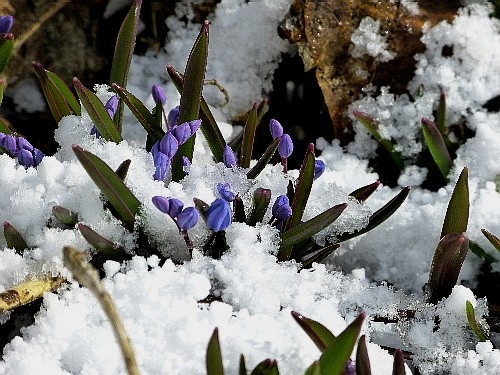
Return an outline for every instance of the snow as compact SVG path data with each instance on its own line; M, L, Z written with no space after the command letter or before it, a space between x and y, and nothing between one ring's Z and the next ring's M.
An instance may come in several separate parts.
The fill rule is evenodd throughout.
M486 111L483 104L500 93L497 75L500 48L499 21L488 17L491 7L475 2L462 9L453 24L442 23L426 31L423 40L428 50L416 57L418 64L409 92L423 85L422 96L394 95L385 87L377 97L371 90L351 107L375 115L381 122L381 134L395 140L407 163L396 188L381 186L364 204L347 197L351 191L379 180L367 164L377 145L359 125L355 141L344 150L338 143L318 139L316 145L328 169L314 184L304 219L311 218L331 206L347 201L349 207L334 224L318 235L318 241L366 226L369 216L397 194L403 186L412 185L411 194L398 212L376 229L345 244L323 264L314 264L311 269L302 269L294 262L276 262L279 240L277 229L263 223L254 227L234 222L226 232L229 249L218 261L202 255L199 249L210 233L202 222L189 232L195 246L192 260L172 220L155 208L150 199L156 195L179 198L189 207L195 197L210 203L217 197L217 183L229 182L248 208L255 188L270 188L273 198L285 193L288 181L298 176L296 169L285 176L280 165L269 165L253 182L245 179L245 170L214 163L201 136L197 139L193 164L183 182L167 184L151 179L154 172L152 156L143 149L144 132L128 113L123 143L108 143L89 135L92 123L88 115L63 117L54 136L61 147L55 155L45 157L37 169L26 169L6 155L0 155L0 221L8 221L22 232L31 248L20 256L0 238L0 289L7 289L34 275L49 273L71 276L61 263L61 248L69 243L81 249L89 248L76 228L47 227L54 204L79 212L79 220L132 252L138 244L137 233L126 231L104 206L99 191L77 160L70 146L75 143L104 159L113 169L126 159L132 160L125 183L143 204L139 219L151 243L171 258L161 265L158 257L135 257L123 264L111 260L104 264L104 285L111 294L122 316L143 374L205 374L205 350L214 328L218 326L226 373L237 373L239 357L243 352L249 369L267 357L277 359L281 374L301 374L321 353L293 320L290 311L296 311L325 325L337 335L363 310L368 317L362 331L367 336L373 374L389 374L393 357L379 345L397 347L413 353L413 360L423 374L448 371L452 374L497 374L500 368L500 351L489 342L478 342L468 325L464 302L470 300L481 323L487 314L487 300L475 297L469 288L457 284L449 297L434 305L427 304L423 291L451 192L462 168L469 166L471 215L467 235L498 257L481 234L481 228L500 234L500 197L494 182L500 171L499 114ZM47 294L35 321L5 347L0 366L0 374L126 374L125 365L107 318L91 293L73 281L55 294ZM273 32L291 1L222 1L212 16L208 77L216 79L229 91L229 104L218 108L222 97L210 87L204 90L227 140L234 134L230 120L248 109L254 101L271 90L272 74L282 55L292 49ZM432 117L441 87L447 93L449 122L462 118L475 135L458 149L449 184L434 192L419 188L428 171L410 163L421 150L420 117ZM179 97L164 70L166 62L182 70L199 26L192 23L189 2L178 2L175 16L166 20L171 30L164 52L134 57L128 88L151 108L151 84L162 83L168 96L167 110L178 104ZM390 57L376 21L365 19L353 36L353 53L370 55L383 61ZM459 279L473 286L482 263L474 254L468 254ZM442 57L441 48L453 44L453 57ZM96 87L99 95L105 102L107 86ZM407 312L414 312L414 319L400 317ZM180 14L187 14L187 22L179 21ZM405 1L404 6L416 7L415 2ZM381 323L384 318L398 323ZM217 298L207 304L208 296ZM272 217L268 211L264 223Z

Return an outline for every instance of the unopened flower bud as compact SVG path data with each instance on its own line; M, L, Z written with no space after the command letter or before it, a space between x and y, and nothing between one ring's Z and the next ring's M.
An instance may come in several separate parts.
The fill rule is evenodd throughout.
M321 160L316 160L315 163L314 176L314 180L315 180L321 176L324 172L326 168L326 164Z
M231 185L227 183L218 183L217 186L218 191L222 198L229 202L234 201L235 199L235 195L232 191L231 189Z
M272 210L272 214L275 218L276 217L276 213L279 208L280 207L284 205L289 205L289 200L287 196L285 195L280 195L278 197L273 205Z
M166 177L167 177L170 165L170 161L166 155L161 152L158 152L154 154L154 160L155 172L153 176L153 179L159 181L165 181Z
M105 107L110 117L113 119L115 115L118 108L119 100L118 96L116 95L112 95L108 100L105 105Z
M229 145L226 145L223 156L223 161L226 167L231 168L229 167L233 167L237 165L236 157L233 151Z
M33 153L34 161L34 167L37 167L40 163L44 156L43 152L36 148L34 148L32 152Z
M195 119L197 120L190 121L189 124L191 131L191 135L192 135L201 127L202 121L199 119Z
M197 210L193 207L189 207L182 210L177 217L177 223L180 229L184 230L188 230L194 227L196 224L198 220L199 215Z
M169 128L173 128L176 124L177 126L177 122L179 115L179 106L177 106L173 108L168 114L167 120Z
M214 231L217 232L225 230L231 224L232 220L232 214L231 209L228 202L221 198L217 198L210 206L207 212L207 226Z
M153 198L152 196L152 201L156 208L162 212L168 214L170 204L169 203L169 199L165 197L161 196L154 196Z
M160 151L165 154L168 158L168 159L172 159L177 151L179 146L178 140L176 138L172 133L173 132L167 132L164 136L160 142L159 147Z
M166 95L164 91L159 84L154 84L151 90L153 98L156 104L161 103L162 106L166 104L167 100Z
M20 149L17 156L20 164L26 167L30 167L34 166L34 160L32 152L28 150L24 149Z
M174 136L177 140L179 146L183 144L191 137L192 133L191 134L191 129L188 122L186 122L179 125L173 127L171 131Z
M33 151L34 147L32 145L29 141L22 137L18 137L17 140L17 147L19 150L24 149L29 151Z
M15 137L9 134L7 135L1 139L0 146L4 148L11 156L17 156L18 153L17 142Z
M12 28L14 20L13 16L9 15L5 16L0 16L0 34L7 33L9 33Z
M276 120L275 119L271 119L269 125L271 134L273 139L275 139L281 137L283 134L283 128L281 124Z
M175 219L175 217L176 219L182 210L183 210L184 204L181 200L174 198L170 198L169 200L169 204L168 215Z
M278 151L281 157L285 159L289 157L292 154L293 150L293 143L289 135L287 134L283 134L279 143L278 147Z

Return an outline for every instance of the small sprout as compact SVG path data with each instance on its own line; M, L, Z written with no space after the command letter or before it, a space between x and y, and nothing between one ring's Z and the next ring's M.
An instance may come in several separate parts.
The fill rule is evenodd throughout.
M253 198L253 205L247 220L247 224L252 226L259 222L263 220L271 199L271 189L258 188L254 191Z
M3 225L4 229L4 235L7 245L7 247L15 249L16 253L21 254L27 249L29 248L25 240L19 231L10 224L9 222L5 221Z
M271 119L269 125L272 138L275 139L279 138L283 136L283 128L281 124L276 120L275 119Z
M156 84L154 84L151 89L153 100L158 104L165 105L167 101L166 95L164 91L160 85Z
M229 168L233 167L237 165L237 160L235 155L233 151L229 145L226 145L223 156L223 161L225 166Z
M315 160L314 177L313 179L315 180L317 179L323 174L326 169L326 164L321 160Z
M218 183L217 185L217 189L222 198L229 202L230 202L234 201L236 197L234 193L232 191L231 185L227 183Z
M403 351L399 349L397 349L394 353L393 370L392 374L395 375L404 375L406 374Z
M8 16L0 16L0 34L2 34L9 33L12 28L14 21L14 17L10 15L6 15Z
M488 335L485 331L480 325L477 321L476 318L474 307L471 302L467 300L466 303L466 313L469 325L476 335L479 340L479 341L483 342L489 340Z
M232 221L232 213L229 204L226 200L221 198L217 198L210 206L207 212L207 226L215 232L223 231L228 228Z

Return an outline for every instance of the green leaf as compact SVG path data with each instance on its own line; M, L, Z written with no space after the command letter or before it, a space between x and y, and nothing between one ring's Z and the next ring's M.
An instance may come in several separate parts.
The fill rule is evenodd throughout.
M131 255L126 252L124 248L120 245L116 244L102 236L96 232L86 225L79 223L78 228L80 232L86 241L100 253L112 259L116 260L120 260L131 259Z
M0 107L3 101L4 93L6 89L7 85L7 80L0 77Z
M345 209L348 205L344 203L332 207L311 219L296 226L283 233L282 236L281 247L288 247L298 243L314 235L324 229L335 221Z
M80 115L81 111L80 104L67 85L55 74L47 70L39 63L33 61L33 67L36 75L39 80L43 92L52 114L57 123L65 116L73 114Z
M482 259L488 264L492 264L498 261L497 260L497 259L488 253L476 242L469 239L469 248L473 254L474 253L477 256Z
M368 225L364 228L360 230L353 233L343 233L337 237L339 243L360 235L366 233L370 231L382 223L395 213L405 200L410 192L411 188L407 186L400 191L397 195L381 208L372 214L369 219Z
M382 137L378 130L380 125L379 121L374 118L366 113L359 111L353 111L353 114L356 118L375 138L386 150L389 154L396 165L400 171L404 168L403 162L400 153L394 149L393 143L389 140Z
M349 194L351 196L355 198L359 202L363 202L367 200L376 190L380 185L382 183L379 181L377 181L373 183L362 187L357 189Z
M238 222L245 223L246 221L245 209L241 198L238 194L233 201L234 213L234 222Z
M14 35L11 33L6 33L4 34L0 34L0 74L2 74L10 60L14 49Z
M279 372L276 360L268 359L266 359L257 365L251 373L251 375L279 375Z
M404 358L402 350L398 349L394 352L394 355L393 368L392 375L406 375L405 365L404 362Z
M208 105L202 95L201 99L199 116L202 121L201 130L213 155L216 162L223 162L223 155L226 143L212 113L211 112ZM179 92L182 92L183 84L183 77L177 70L170 65L167 66L167 71L174 84Z
M320 362L318 361L314 361L308 368L305 373L304 375L321 375L321 371Z
M271 189L258 188L254 191L253 198L253 202L252 207L246 221L248 225L253 226L258 222L262 221L264 217L270 202L271 196Z
M208 54L209 32L209 21L205 21L190 53L185 70L184 77L184 82L181 95L178 123L180 124L198 119L200 110L200 104ZM194 135L180 146L172 162L172 181L180 181L185 175L182 165L182 156L185 156L192 161L195 139Z
M104 104L101 101L95 94L88 89L75 77L73 80L77 94L81 101L89 116L103 138L109 141L113 141L117 143L121 142L123 140L114 123L107 111Z
M279 145L280 138L275 138L257 162L247 173L247 178L252 179L256 178L262 171L272 158L276 151Z
M355 363L356 369L356 375L371 375L371 367L366 344L366 338L364 334L359 338L356 354L356 359Z
M258 103L254 103L252 110L250 112L245 125L244 130L240 155L240 166L243 168L249 168L252 155L256 129L257 125L257 117Z
M491 233L485 229L481 229L481 231L483 234L488 240L495 248L498 251L500 251L500 238L499 238Z
M7 245L7 247L15 250L17 254L21 254L22 255L25 250L29 248L25 240L18 230L12 226L9 222L5 221L3 225L4 229L4 235Z
M340 335L336 337L334 341L329 345L320 357L321 375L341 375L343 372L352 352L366 315L361 313Z
M340 247L340 244L336 243L337 244L332 244L315 251L307 253L307 254L301 257L300 261L302 264L302 268L308 268L314 263L320 263L330 255L334 251Z
M487 333L485 332L479 324L476 319L475 312L474 308L471 302L467 300L466 303L466 312L469 325L476 335L478 337L479 341L483 342L489 340Z
M0 132L4 133L5 134L10 134L13 132L9 129L8 125L2 117L0 117Z
M137 32L140 11L142 0L134 0L132 5L123 22L118 33L112 63L110 77L110 85L115 83L122 87L127 88L127 80L131 61L134 50ZM115 127L120 134L121 132L123 117L123 103L120 101L116 112L114 118Z
M131 161L132 160L128 159L124 161L118 166L118 167L115 172L122 181L124 181L128 172L131 162Z
M206 357L206 361L207 375L224 375L224 371L218 333L218 328L215 328L208 345L207 350Z
M57 220L63 224L68 226L69 227L73 227L77 224L78 220L78 213L57 205L55 205L52 209L52 213Z
M265 114L269 109L268 99L263 99L258 105L257 114L257 118L256 122L257 124L257 128L261 123L262 119ZM229 142L229 146L233 149L232 150L236 152L240 150L242 145L243 137L245 130L246 129L243 129Z
M157 120L137 97L122 87L116 84L112 84L113 88L117 94L132 112L136 118L141 124L151 138L153 143L162 139L165 133L162 129L160 124Z
M446 116L447 109L446 100L446 96L445 92L441 89L438 105L436 116L436 125L440 132L442 136L448 150L452 150L454 147L448 136L448 129L446 125L447 121L447 114Z
M461 268L466 256L468 248L468 239L463 233L449 233L442 238L437 247L434 255L430 271L428 284L429 290L429 303L436 303L445 297L449 296L453 288L456 284Z
M434 161L438 167L441 173L446 181L453 164L452 160L447 148L444 140L439 130L433 122L423 117L422 122L422 130L425 142L431 154Z
M129 189L115 172L101 159L95 155L89 152L84 150L78 145L73 145L72 147L78 159L93 181L99 188L110 203L115 209L124 225L129 229L133 229L135 220L135 216L139 213L141 203Z
M467 229L469 214L469 200L468 177L468 169L464 168L461 173L454 189L448 206L443 225L441 234L441 238L450 233L465 233Z
M238 375L248 375L247 369L246 368L245 359L243 354L241 354L240 357L239 366L239 370Z
M314 320L307 318L296 312L292 310L291 314L294 319L311 339L322 353L327 349L327 347L335 341L335 336L325 326L318 322Z

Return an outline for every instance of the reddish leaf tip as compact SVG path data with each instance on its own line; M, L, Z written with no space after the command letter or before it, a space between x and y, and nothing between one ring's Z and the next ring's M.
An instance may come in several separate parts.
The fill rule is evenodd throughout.
M206 33L208 33L209 32L210 22L209 20L205 20L202 27L202 31Z
M315 149L315 147L313 143L310 143L308 147L308 152L314 153Z

